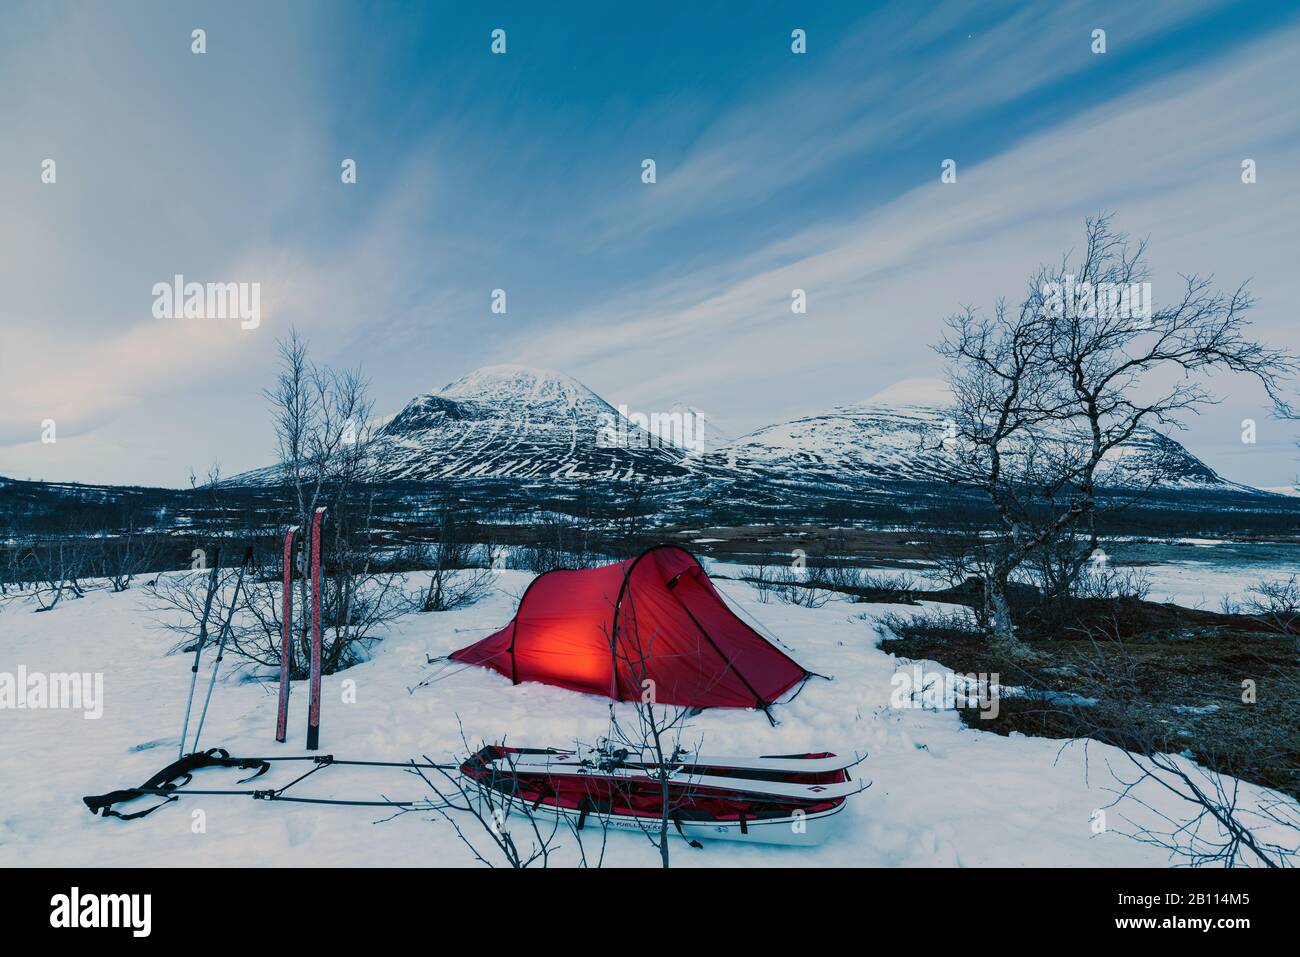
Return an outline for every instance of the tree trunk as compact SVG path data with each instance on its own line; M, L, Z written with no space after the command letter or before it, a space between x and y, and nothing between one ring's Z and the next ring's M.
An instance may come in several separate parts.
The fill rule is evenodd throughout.
M1026 657L1029 653L1029 648L1016 636L1014 623L1007 594L1009 576L1002 574L995 570L984 581L984 605L983 614L986 630L992 643L1002 648L1007 653L1016 657Z

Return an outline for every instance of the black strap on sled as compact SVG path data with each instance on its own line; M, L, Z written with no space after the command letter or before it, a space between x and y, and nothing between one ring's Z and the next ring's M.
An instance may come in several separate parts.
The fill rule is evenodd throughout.
M582 831L589 812L592 809L593 805L590 799L584 797L580 802L578 807L579 815L575 830Z
M556 797L557 793L555 789L544 783L539 785L537 798L532 802L531 809L535 812L548 797ZM580 823L579 828L582 828Z
M114 817L127 821L143 818L167 804L179 800L174 796L168 796L160 803L140 811L126 814L113 810L110 805L132 800L143 795L141 791L134 789L127 789L110 792L104 795L83 797L83 800L92 813L101 813L105 817Z
M269 762L259 758L232 758L226 749L214 748L203 752L194 752L163 768L138 787L119 790L100 795L86 796L81 800L93 814L127 820L142 818L161 807L178 799L173 793L191 782L194 771L211 767L229 767L256 771L237 783L247 783L270 770ZM148 794L163 796L166 800L142 811L125 814L113 809L113 805L129 801Z
M678 813L672 813L671 819L678 834L693 848L698 849L702 849L703 845L696 840L687 838L683 830L681 815Z

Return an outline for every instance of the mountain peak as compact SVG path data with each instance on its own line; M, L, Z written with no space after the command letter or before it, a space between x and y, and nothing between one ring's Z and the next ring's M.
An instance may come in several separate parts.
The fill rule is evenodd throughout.
M864 401L861 405L902 406L932 408L945 408L952 404L953 398L949 384L944 379L919 377L901 380L872 395Z
M444 386L437 394L443 398L475 399L485 396L493 398L509 395L517 398L538 397L569 393L595 395L585 385L567 374L558 371L515 364L494 364L480 367Z

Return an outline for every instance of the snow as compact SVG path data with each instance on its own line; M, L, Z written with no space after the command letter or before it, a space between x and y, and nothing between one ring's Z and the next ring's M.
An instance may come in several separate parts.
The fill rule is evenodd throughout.
M578 380L554 370L538 369L512 364L501 364L481 367L446 386L438 393L438 397L498 402L513 406L531 406L539 403L556 402L568 409L600 400Z
M1134 569L1150 582L1149 601L1166 602L1203 610L1218 611L1222 609L1224 600L1237 603L1248 597L1250 589L1260 584L1262 579L1285 578L1289 573L1285 565L1262 567L1258 564L1218 564L1207 561L1188 560L1147 566L1139 566Z
M714 709L692 719L690 741L727 754L868 750L860 774L872 787L851 800L834 838L819 848L801 849L710 843L701 851L673 842L673 866L1136 866L1168 864L1166 853L1125 837L1123 819L1155 825L1152 814L1131 801L1107 811L1112 830L1093 835L1093 812L1112 803L1117 784L1106 767L1126 768L1124 754L1110 747L987 733L965 727L954 711L891 708L891 675L913 664L882 650L874 619L907 608L833 601L818 610L763 603L747 584L719 580L723 591L791 648L800 663L835 680L814 679L793 702L778 706L775 729L759 713ZM471 866L474 861L448 825L426 812L374 824L386 811L267 803L246 798L194 797L133 823L92 817L79 797L136 784L176 758L177 739L190 673L188 656L163 654L175 637L161 630L144 588L119 594L97 591L41 615L19 602L0 610L0 672L102 672L105 713L96 721L68 709L3 711L5 747L0 750L0 866L118 865ZM403 617L366 663L324 679L322 748L338 756L379 760L446 757L461 750L460 724L472 743L505 739L520 746L591 742L606 731L608 701L538 684L514 686L494 672L476 667L425 662L482 637L508 620L531 577L525 572L500 571L495 594L467 610ZM274 744L274 685L227 677L214 696L203 743L243 755L301 754L306 698L303 682L293 687L290 744ZM403 771L333 767L293 789L300 796L401 799L424 796L420 782ZM643 836L610 833L605 866L655 866L658 858ZM1179 820L1188 814L1162 791L1150 789L1141 798ZM195 787L234 787L235 773L212 769L196 777ZM281 767L250 786L279 786L298 773ZM567 836L554 863L574 864L573 839ZM192 833L193 813L205 813L206 833ZM1243 802L1259 801L1261 789L1243 784ZM344 682L355 683L356 703L343 704Z

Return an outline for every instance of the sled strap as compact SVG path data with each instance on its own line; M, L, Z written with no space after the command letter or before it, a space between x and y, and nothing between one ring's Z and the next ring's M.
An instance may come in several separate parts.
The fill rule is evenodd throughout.
M584 828L587 817L592 805L590 798L583 798L579 805L579 816L576 826L576 830L580 831Z
M537 798L531 803L531 810L536 811L546 798L556 796L556 790L548 785L543 784L539 788Z
M92 814L100 814L104 817L114 817L124 820L134 820L148 815L167 804L178 800L177 796L168 796L160 803L141 811L125 814L112 809L113 804L126 802L141 796L144 792L134 789L125 789L97 796L87 796L82 799Z
M177 799L175 795L170 795L161 803L143 811L125 814L113 810L112 806L147 794L180 790L191 781L193 771L210 767L229 767L248 770L256 769L253 774L237 783L245 783L267 772L271 768L268 761L258 758L232 758L225 749L214 748L204 752L194 752L163 768L138 787L118 790L101 795L85 796L82 800L92 814L129 820L138 819Z
M743 810L739 814L739 818L740 832L744 835L749 833L747 818Z
M683 830L680 813L673 813L671 819L677 832L690 846L696 849L702 849L702 844L696 840L687 838Z

